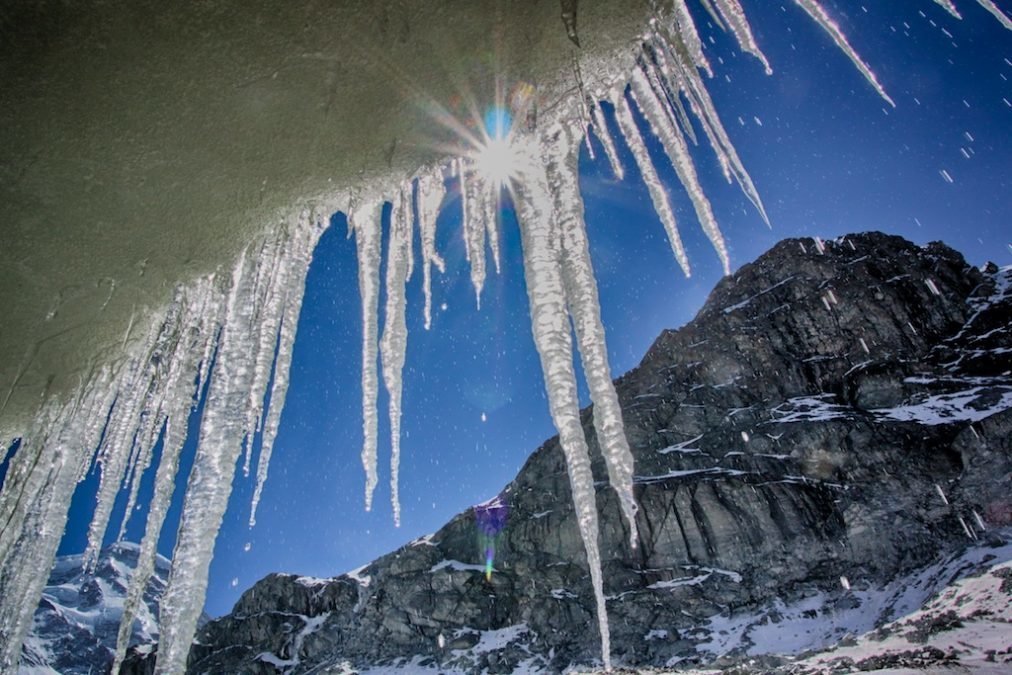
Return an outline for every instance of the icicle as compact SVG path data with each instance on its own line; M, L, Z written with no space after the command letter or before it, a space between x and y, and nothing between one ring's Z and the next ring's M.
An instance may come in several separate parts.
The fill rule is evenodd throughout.
M479 308L481 295L486 275L486 266L485 243L486 233L484 199L483 192L487 190L486 182L464 160L460 160L460 186L463 211L462 222L467 260L470 265L470 274L476 297L476 302Z
M980 5L989 12L1007 29L1012 30L1012 20L991 0L977 0Z
M422 175L418 181L416 211L418 215L419 228L422 246L423 273L424 315L426 331L431 327L431 266L435 265L441 273L445 273L445 263L435 248L436 228L437 219L446 190L441 170L437 168Z
M188 310L184 317L177 357L170 365L166 378L165 414L166 419L161 457L155 476L153 495L149 504L144 536L141 542L137 561L124 601L114 657L113 674L118 673L127 649L135 617L154 569L158 541L174 490L182 448L186 439L190 413L202 388L200 383L194 386L192 373L202 367L208 345L213 344L219 325L221 307L214 292L213 277L198 282L187 295Z
M365 493L365 510L371 510L373 493L378 481L377 466L378 420L377 408L378 386L377 362L378 354L378 307L380 280L381 246L381 201L373 199L354 206L348 215L349 226L355 232L358 264L358 278L362 310L362 371L363 443L361 459L366 474Z
M698 74L688 69L668 66L662 52L658 51L658 76L675 77L680 90L685 94L691 106L720 162L726 178L730 181L733 176L745 195L753 204L768 227L770 222L761 199L749 174L746 170L720 119L703 81ZM647 67L653 68L648 62Z
M692 124L685 109L680 97L676 95L671 99L672 103L672 107L676 114L678 128L689 138L694 145L698 146L699 142Z
M679 42L685 49L687 54L695 67L703 70L709 77L713 76L712 68L703 50L703 44L685 0L673 0L674 22L675 31L667 36Z
M676 129L691 140L694 145L698 145L698 140L693 126L679 96L677 91L672 91L668 84L667 80L662 80L656 67L650 66L650 59L656 61L659 55L652 45L645 45L645 55L648 60L643 63L643 72L646 76L656 96L665 102L664 108ZM726 178L730 183L731 177L729 168L722 164Z
M837 23L832 20L822 6L815 0L795 0L796 4L800 7L821 27L830 35L838 48L846 54L851 61L884 100L895 108L895 103L885 91L868 65L863 61L850 44ZM978 0L982 2L987 0Z
M144 428L136 434L135 447L137 451L137 458L132 467L129 468L126 482L128 486L128 498L116 540L120 542L124 539L127 527L131 519L139 492L142 477L150 466L153 456L154 446L157 442L158 436L165 423L165 417L161 412L161 398L163 394L160 390L153 398L157 399L156 408L148 412L143 416L147 421L142 423ZM163 379L159 378L158 385L162 385Z
M251 324L257 265L263 261L248 262L244 255L232 274L220 337L204 409L196 455L189 479L168 584L161 600L159 653L155 673L182 673L207 589L207 574L216 538L231 492L236 461L242 450L245 429L247 394L254 375L245 361L259 335ZM309 241L294 248L295 255L289 260L297 270L288 281L289 289L306 274L312 249L321 229L308 213L303 213L295 225L294 239L301 242L308 236ZM297 318L301 296L301 290L286 301L284 318ZM275 375L287 383L287 365L279 364ZM284 395L282 390L276 403L282 407ZM284 340L278 349L288 351Z
M558 233L552 222L552 200L545 182L543 167L533 166L540 158L531 157L532 166L528 167L528 174L514 185L522 238L525 275L531 314L531 324L545 379L551 413L566 460L579 532L584 543L595 598L605 668L610 669L610 639L603 587L598 538L598 520L594 483L587 446L580 420L578 399L573 366L571 337L559 260L559 242Z
M137 436L140 419L153 377L151 370L151 352L149 348L130 360L128 384L119 393L111 415L99 453L101 472L96 508L89 528L88 543L84 556L84 569L93 571L100 551L115 501L135 446L134 440ZM153 327L151 336L144 344L153 344L157 336L157 327Z
M62 404L51 401L42 406L34 421L35 425L25 433L18 451L11 460L0 497L0 586L3 596L0 611L0 672L15 672L24 637L32 622L32 618L65 527L75 484L98 443L116 391L123 386L122 378L104 368L97 376L88 379L71 401Z
M630 546L635 549L638 541L635 518L638 509L633 491L633 477L634 461L626 438L622 413L611 375L604 329L601 319L599 297L585 229L583 202L578 183L579 141L572 129L563 127L554 137L543 141L547 178L554 204L554 217L561 236L561 266L567 306L571 315L578 342L581 361L594 407L594 423L599 445L607 466L610 484L615 490L629 529Z
M138 432L134 444L134 451L133 458L127 469L124 483L127 487L128 497L116 539L120 542L124 539L127 527L131 519L139 492L142 477L149 467L153 453L153 447L158 438L156 434L152 439L152 433L161 428L160 424L164 424L164 419L153 411L142 415L143 430Z
M390 234L387 261L385 324L380 344L383 378L389 397L389 411L391 442L391 500L395 526L400 526L399 480L402 374L406 354L407 340L405 287L408 276L408 260L412 243L411 216L411 200L403 186L399 195L395 197L391 214Z
M290 242L290 247L286 252L278 278L277 299L268 308L270 326L278 326L276 341L270 344L270 354L274 356L276 350L269 406L264 424L249 523L250 528L255 526L257 510L267 477L270 463L290 380L290 368L293 355L299 317L305 290L306 277L321 230L310 223L305 223L297 229Z
M957 9L951 0L933 0L942 7L952 15L958 19L962 18Z
M128 477L129 491L124 517L121 524L117 540L123 539L138 496L141 479L151 464L154 447L167 421L171 379L170 375L177 363L186 358L181 350L187 347L184 332L187 328L186 301L187 289L180 287L176 291L164 321L156 344L150 356L151 378L151 387L141 415L141 422L134 441L137 457ZM197 370L198 363L194 363L193 371Z
M267 239L258 259L258 272L254 288L254 310L252 325L255 335L255 344L253 352L253 379L248 393L246 417L244 428L246 434L243 467L243 475L248 476L251 468L252 448L256 432L261 428L263 416L263 404L275 356L280 320L281 295L285 280L283 267L286 248L291 243L286 239L287 228L282 228L276 236Z
M497 274L501 274L500 249L498 227L501 187L491 181L486 181L483 187L482 198L482 210L486 231L486 239L491 250L495 269ZM484 250L481 255L484 256Z
M728 251L710 204L699 181L689 150L678 130L672 127L663 102L655 95L645 74L639 69L635 69L631 81L631 95L655 134L659 139L681 182L691 198L698 220L720 258L725 275L730 275L730 264Z
M618 157L614 143L599 103L592 107L592 114L594 125L594 131L603 146L615 177L620 181L624 179L624 170Z
M677 228L677 223L666 192L657 174L625 98L619 96L614 102L617 120L621 131L632 153L650 194L655 209L667 233L672 250L686 277L692 275L689 262Z
M717 27L723 30L727 30L720 16L712 3L712 0L698 0L707 12Z
M705 92L705 85L692 68L691 64L684 59L671 44L661 39L656 39L649 43L653 49L651 53L653 64L649 60L646 65L649 77L656 77L668 91L672 91L672 97L677 98L676 94L681 93L688 101L703 130L716 154L725 178L729 183L734 179L730 161L716 132L711 125L707 110L694 96L692 83L698 83L699 88ZM656 69L652 66L656 62Z
M742 50L752 55L762 63L767 75L772 74L772 69L767 59L757 44L753 35L746 15L738 0L715 0L718 10L726 21Z
M596 154L591 141L590 132L592 125L589 112L588 103L584 102L581 106L581 120L582 134L589 158L592 162L596 160Z
M236 460L242 449L247 392L252 380L252 372L245 362L255 336L250 326L254 267L243 255L233 273L219 346L206 399L195 460L189 478L168 583L161 601L159 650L155 671L156 675L184 672L191 643L205 599L208 570L216 538L231 492Z

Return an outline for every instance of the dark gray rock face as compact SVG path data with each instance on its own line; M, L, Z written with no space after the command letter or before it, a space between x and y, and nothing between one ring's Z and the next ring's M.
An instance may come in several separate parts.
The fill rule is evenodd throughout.
M614 660L630 666L734 662L748 654L784 654L827 645L911 607L886 589L952 551L1012 521L1012 270L970 268L958 253L938 243L920 248L898 238L870 232L831 242L789 239L718 285L697 317L683 328L662 333L637 368L617 380L628 436L636 458L639 546L633 549L599 455L588 408L583 423L593 452ZM498 543L494 574L486 579L473 510L460 514L439 531L347 575L322 581L277 574L265 578L245 593L229 615L205 625L190 655L193 673L353 672L369 665L398 664L468 672L560 671L573 663L593 664L600 653L588 572L574 517L564 460L556 438L540 447L501 495L510 507L509 521ZM828 612L847 618L807 637L769 639L767 628L792 615L815 623Z

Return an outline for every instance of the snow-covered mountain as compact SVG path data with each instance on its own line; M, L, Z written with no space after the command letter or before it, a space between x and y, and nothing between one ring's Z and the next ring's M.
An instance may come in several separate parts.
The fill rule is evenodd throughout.
M119 542L103 550L93 573L85 572L83 555L62 556L57 559L34 617L33 627L23 646L20 673L39 675L54 673L62 675L107 673L110 669L124 600L138 557L139 547L133 543ZM170 562L158 555L153 575L146 590L133 629L131 645L142 651L158 640L157 618L158 603L168 577Z

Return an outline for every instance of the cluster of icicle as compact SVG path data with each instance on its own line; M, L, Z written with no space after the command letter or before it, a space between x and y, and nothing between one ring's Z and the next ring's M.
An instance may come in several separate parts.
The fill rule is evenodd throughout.
M15 672L21 646L65 526L73 490L95 460L102 467L97 505L89 531L85 563L94 568L120 485L128 494L121 538L135 506L142 475L150 468L159 438L162 447L138 561L125 601L115 657L116 671L125 654L131 628L154 565L157 543L172 497L191 413L206 384L203 418L176 543L169 583L161 602L158 673L182 673L203 604L209 563L231 490L236 461L245 448L244 470L250 471L253 435L262 433L253 514L265 480L287 388L291 356L309 262L324 225L306 213L242 254L232 273L217 274L178 288L164 316L122 361L91 374L70 401L48 401L12 459L0 499L0 589L0 672Z
M204 599L213 546L230 494L234 468L242 452L244 472L252 469L254 434L262 433L250 522L253 526L284 402L295 334L310 257L325 223L307 212L242 254L234 270L179 287L160 322L119 362L91 371L69 401L46 400L11 461L0 500L0 673L16 672L21 644L65 526L73 490L96 458L101 467L101 482L86 558L94 565L121 485L128 491L126 514L133 512L141 477L149 469L157 441L163 444L137 569L125 602L114 671L122 661L133 618L153 567L157 541L171 500L189 416L199 396L205 396L196 457L189 478L169 583L161 603L157 673L182 673ZM668 194L658 177L632 109L634 105L666 153L726 271L731 267L726 246L694 167L689 147L698 143L694 123L703 131L728 181L736 181L766 220L761 200L718 116L702 76L713 73L685 0L672 0L669 14L656 13L638 51L636 65L625 86L592 98L583 91L557 107L553 117L513 141L519 162L510 185L520 225L533 335L542 365L552 415L568 467L579 530L585 546L594 591L605 667L610 666L610 643L599 551L596 500L587 442L580 421L573 361L573 333L593 400L595 433L630 533L630 546L636 545L633 463L611 377L577 178L580 145L596 135L618 178L624 174L598 98L613 105L617 125L645 182L678 263L687 275L691 271ZM414 269L413 242L416 223L421 243L425 326L431 323L431 272L445 266L435 247L436 219L446 192L446 174L458 181L463 209L463 233L474 288L480 302L489 249L497 270L500 262L497 218L501 186L481 175L473 156L424 170L389 194L360 195L348 206L349 226L356 239L362 307L363 464L366 472L365 501L369 509L377 482L379 368L390 396L391 494L395 521L399 520L398 485L402 376L407 344L405 286ZM733 33L739 45L769 69L738 0L698 0L717 25ZM892 101L817 1L795 0L828 34L884 99ZM379 332L382 206L392 202L385 285L385 324ZM1009 19L989 0L976 0L1011 30ZM958 18L952 0L933 0Z

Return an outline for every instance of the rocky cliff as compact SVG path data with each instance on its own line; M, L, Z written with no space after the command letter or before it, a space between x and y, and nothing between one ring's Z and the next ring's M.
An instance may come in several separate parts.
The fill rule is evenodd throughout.
M916 609L936 588L907 582L944 557L1012 523L1012 269L970 268L960 254L939 243L920 248L900 238L869 232L832 241L788 239L720 283L689 325L661 334L639 365L616 382L637 464L638 548L632 549L602 462L595 463L614 660L619 664L656 666L722 662L824 647ZM553 438L540 447L500 496L510 512L497 544L494 572L487 578L474 509L459 515L440 530L349 574L323 580L271 574L246 592L230 614L204 626L190 655L192 673L348 672L383 664L475 672L559 671L575 663L594 664L598 650L591 591L559 443ZM583 411L585 431L596 453L591 409Z

